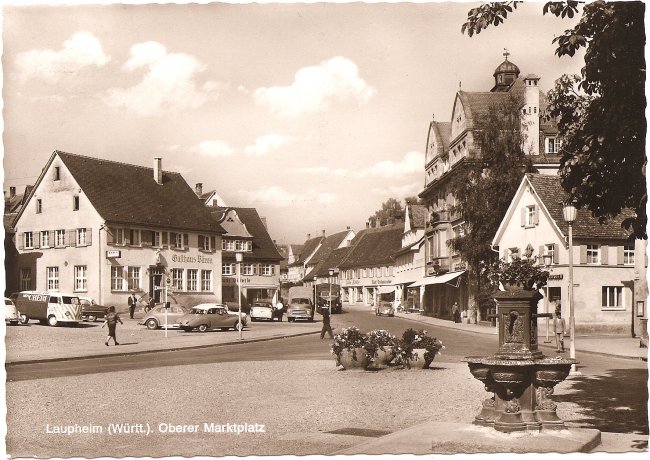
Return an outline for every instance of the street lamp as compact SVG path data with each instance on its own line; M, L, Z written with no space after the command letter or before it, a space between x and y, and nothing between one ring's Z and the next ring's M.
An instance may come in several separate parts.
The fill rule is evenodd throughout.
M569 263L569 289L568 293L569 301L569 318L570 340L570 358L575 360L575 323L574 310L573 287L573 238L572 225L576 218L577 210L573 202L569 202L563 203L563 218L568 223L569 231L568 237ZM571 369L571 373L577 373L575 364L572 364Z
M329 278L329 312L331 315L332 309L332 279L334 275L334 270L335 269L331 268L328 270Z
M547 286L546 306L546 338L544 343L550 343L551 341L549 335L549 298L548 294L551 289ZM544 266L552 270L551 266L553 258L553 255L549 254L544 254L542 258L544 262Z
M242 310L241 293L241 263L243 260L243 253L239 252L235 252L235 256L237 264L237 269L238 279L237 283L238 287L238 298L239 316L238 321L239 339L241 340L243 339L242 334L243 327L242 320L242 313L241 308Z

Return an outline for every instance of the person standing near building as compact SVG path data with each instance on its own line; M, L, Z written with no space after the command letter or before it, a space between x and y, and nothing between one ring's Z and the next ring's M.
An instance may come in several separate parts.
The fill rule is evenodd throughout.
M457 302L453 302L455 303L452 306L452 313L453 319L455 323L460 323L461 321L461 315L459 306Z
M132 293L130 297L128 299L128 305L129 309L130 319L134 319L134 313L137 305L137 301L135 293Z
M557 310L553 322L553 327L556 339L557 352L564 352L564 335L566 327L565 320L561 316L561 311Z
M321 332L321 339L323 339L326 331L327 332L332 340L334 337L332 329L330 323L330 311L328 305L324 304L321 310L323 324Z
M102 328L107 325L108 327L108 336L105 342L105 346L109 346L108 342L112 337L115 345L119 345L116 339L116 327L118 320L120 324L123 324L122 320L116 312L114 306L110 306L107 314L106 315L104 323L102 324Z
M280 297L279 299L275 306L274 316L278 318L281 323L283 315L283 310L284 306Z

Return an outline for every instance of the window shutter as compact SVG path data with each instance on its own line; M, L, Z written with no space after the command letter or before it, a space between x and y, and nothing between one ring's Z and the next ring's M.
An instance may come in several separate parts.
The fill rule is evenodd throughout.
M216 236L211 236L210 239L210 247L212 252L216 252Z
M113 231L110 227L106 227L106 244L111 245L113 245Z
M86 246L91 246L92 244L92 228L86 228Z
M184 249L188 249L189 247L189 235L186 233L184 233L183 236L183 245Z
M153 242L153 233L150 231L141 231L141 245L144 246L152 246Z
M559 246L557 243L552 246L554 246L553 259L553 263L555 264L559 263Z
M168 232L162 232L161 240L161 244L164 248L165 247L168 245Z
M169 232L169 246L172 247L176 247L176 233L174 232Z
M198 245L200 250L202 250L204 247L205 236L200 234L198 236Z
M609 265L608 258L609 247L605 245L601 245L600 248L600 260L602 265Z
M23 250L24 248L25 234L26 233L22 232L19 237L18 240L18 248L19 250Z
M33 247L36 249L40 247L40 232L33 232Z
M521 226L524 227L525 227L526 221L526 208L524 207L520 209L521 221Z
M539 248L538 256L539 258L538 263L543 264L544 262L543 256L545 255L545 247L544 245L540 245Z
M55 231L50 231L48 232L49 236L49 247L54 247L56 246L55 237Z
M130 236L131 230L129 229L124 229L123 232L123 236L124 240L123 242L125 246L131 245L130 244Z
M623 265L624 263L624 246L617 246L617 265Z
M585 245L581 245L580 248L580 264L586 264L587 262L587 246Z
M534 222L533 220L534 225L538 225L539 223L539 210L538 206L535 206L534 209L534 217L533 215Z
M72 229L74 230L68 230L66 231L65 240L65 245L63 246L70 247L76 247L76 229Z

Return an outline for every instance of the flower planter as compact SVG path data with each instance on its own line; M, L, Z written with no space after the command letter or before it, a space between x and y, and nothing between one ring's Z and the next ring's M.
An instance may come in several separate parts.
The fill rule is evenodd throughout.
M343 366L344 369L349 370L354 369L363 370L365 365L366 355L365 351L361 348L355 348L354 351L350 350L343 350L338 358L338 363ZM354 358L356 355L356 361Z
M392 347L388 346L384 346L384 350L378 349L377 351L377 355L373 361L369 362L367 368L373 370L386 368L390 364L394 358Z

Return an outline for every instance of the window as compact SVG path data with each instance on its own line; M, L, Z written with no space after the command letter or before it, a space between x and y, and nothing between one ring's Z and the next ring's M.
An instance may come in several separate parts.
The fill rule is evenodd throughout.
M124 229L122 228L116 228L114 232L114 244L119 245L124 245Z
M152 246L154 247L158 247L158 248L162 247L162 243L161 232L157 231L152 231Z
M544 256L545 255L550 255L550 259L551 263L557 263L556 259L555 248L555 244L545 244L544 248L545 250Z
M244 249L248 252L252 252L252 241L247 241L246 244L246 249Z
M548 154L554 154L559 153L560 146L560 142L558 138L556 137L547 137L545 140L545 152Z
M87 242L86 237L86 229L84 228L80 228L76 230L77 237L76 240L76 245L79 246L86 246Z
M25 232L24 235L24 248L27 249L33 249L34 247L33 234L32 232Z
M55 230L55 247L64 247L65 245L65 230Z
M532 227L536 225L537 224L536 217L536 206L534 205L530 205L525 207L525 226L528 227Z
M28 268L21 268L20 275L20 284L21 290L30 290L32 289L31 278L31 268L27 267Z
M79 196L73 196L73 211L78 211L79 209L80 203Z
M129 237L130 245L135 246L140 246L141 242L141 240L140 236L141 236L140 230L134 229L130 229L129 232Z
M36 213L38 214L42 213L42 201L41 199L37 199L36 202Z
M255 275L255 266L254 264L246 263L248 264L243 264L242 269L242 274L245 275L250 276Z
M602 286L602 307L612 309L624 309L623 296L623 286Z
M201 291L212 291L212 271L210 270L202 270L201 273Z
M172 286L174 290L182 291L183 289L183 281L184 269L175 268L173 269L172 270Z
M87 266L82 265L80 266L75 266L74 269L74 286L75 291L87 291Z
M623 255L624 261L623 261L625 265L634 265L635 263L635 257L634 246L632 245L626 245L623 249Z
M235 264L223 264L222 267L222 275L234 275L235 273L235 267L234 269Z
M203 235L199 235L199 240L200 248L204 251L211 251L211 238L208 236Z
M598 264L600 260L599 255L599 245L587 245L587 264Z
M49 232L47 231L42 231L40 232L41 244L41 248L47 248L50 246L49 239Z
M46 284L48 290L59 290L59 267L46 267Z
M183 234L181 233L173 233L174 237L173 246L176 249L182 249L184 248L183 243Z
M122 267L111 267L111 290L118 291L123 290L123 271Z
M270 276L274 275L274 269L275 267L271 264L262 264L261 267L261 274L264 276Z
M54 169L54 180L56 181L60 180L60 167L58 166L57 165Z
M198 289L198 270L196 269L188 269L187 272L187 290L190 291L197 291Z
M140 267L128 267L128 290L135 289L140 289Z

